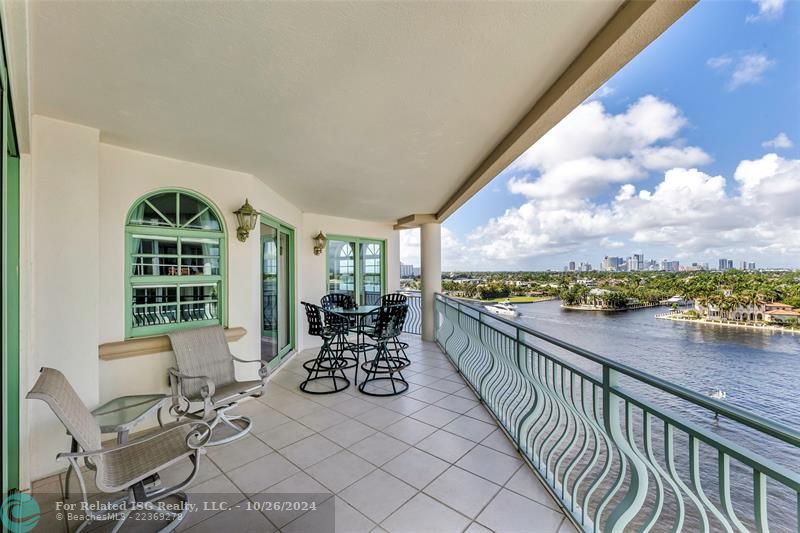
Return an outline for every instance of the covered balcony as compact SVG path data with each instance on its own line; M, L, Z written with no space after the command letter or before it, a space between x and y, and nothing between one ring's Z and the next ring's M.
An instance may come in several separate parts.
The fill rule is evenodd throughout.
M692 425L691 415L675 414L658 401L667 398L739 422L762 443L798 448L798 432L705 398L576 347L520 328L441 294L441 223L690 8L692 1L479 3L2 2L4 130L3 190L3 495L32 494L41 513L33 531L73 531L82 522L59 513L82 492L58 454L81 449L43 402L25 399L44 367L59 370L88 410L128 397L172 398L169 373L179 360L169 335L222 327L232 354L248 363L234 365L237 381L267 381L262 394L238 403L231 411L252 421L248 434L227 444L200 447L197 475L185 491L194 508L176 527L189 531L466 531L533 532L653 530L777 530L797 528L798 469L769 462L769 449L730 441ZM308 320L303 302L317 304L328 294L346 295L357 307L374 307L400 290L399 229L421 228L422 291L408 298L403 336L405 392L384 386L385 397L363 394L356 367L345 369L348 386L309 394L299 388L327 340ZM104 450L162 435L154 410L125 435L103 434ZM191 470L187 461L168 465L147 487L170 484ZM81 471L90 501L105 501L118 495L94 484L92 468ZM123 527L149 531L171 526L161 516ZM113 521L95 520L85 530L113 530ZM343 345L350 349L361 341L349 330Z

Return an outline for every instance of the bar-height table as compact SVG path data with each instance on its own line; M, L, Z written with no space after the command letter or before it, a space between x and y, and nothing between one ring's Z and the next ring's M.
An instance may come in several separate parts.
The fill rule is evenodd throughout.
M330 311L342 316L351 318L355 326L356 342L347 344L346 349L352 352L355 360L354 381L355 385L358 386L358 374L360 354L364 354L365 361L367 353L376 349L375 345L367 342L364 330L368 318L376 313L381 307L377 305L362 305L351 308L335 307L330 309Z

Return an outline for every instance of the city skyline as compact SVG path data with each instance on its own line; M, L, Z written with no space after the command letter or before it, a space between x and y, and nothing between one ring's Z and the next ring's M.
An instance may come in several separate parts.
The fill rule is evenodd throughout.
M800 109L795 102L800 83L800 58L792 46L800 20L800 3L774 1L770 17L760 17L758 3L742 2L700 3L502 172L462 208L445 221L442 228L443 269L450 270L559 270L574 257L597 257L645 247L655 257L714 265L721 257L754 262L765 268L800 268L800 126ZM401 260L419 265L418 230L401 233Z

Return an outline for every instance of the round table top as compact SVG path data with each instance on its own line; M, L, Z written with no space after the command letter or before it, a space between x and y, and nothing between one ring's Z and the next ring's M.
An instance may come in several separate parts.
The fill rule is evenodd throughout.
M363 315L371 313L380 308L380 306L376 305L362 305L354 308L350 308L334 307L329 310L338 314L349 315Z

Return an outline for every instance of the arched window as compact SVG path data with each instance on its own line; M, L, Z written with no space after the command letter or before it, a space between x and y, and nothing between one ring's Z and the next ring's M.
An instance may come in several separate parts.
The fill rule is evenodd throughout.
M161 191L139 200L130 211L126 226L126 337L163 334L170 330L223 323L225 294L225 236L222 219L210 203L198 195L184 191Z

